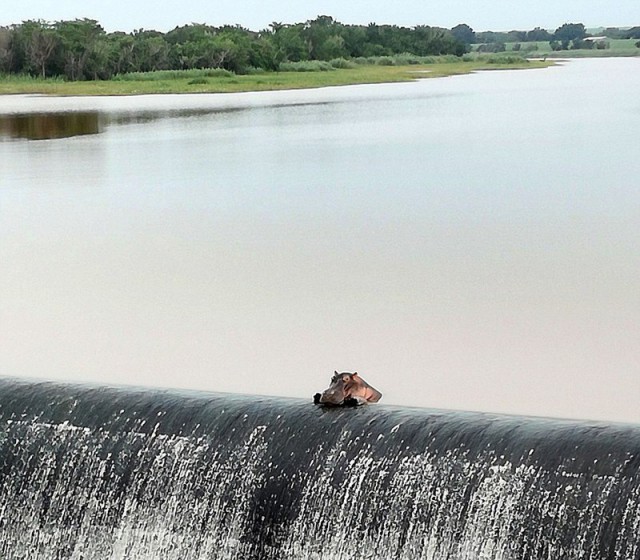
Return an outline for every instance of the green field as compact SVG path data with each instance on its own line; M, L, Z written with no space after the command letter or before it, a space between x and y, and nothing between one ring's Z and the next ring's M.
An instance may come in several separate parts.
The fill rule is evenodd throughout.
M542 56L558 58L608 57L629 56L640 56L640 48L636 47L637 39L607 39L606 42L610 48L602 49L585 49L552 51L549 41L510 43L505 44L508 53L513 51L514 45L520 44L520 49L519 54L533 57Z
M550 62L518 60L511 57L490 56L486 57L468 57L455 62L439 62L431 64L393 65L356 65L350 68L336 68L328 71L268 72L246 75L238 75L228 72L216 70L171 71L119 76L112 80L67 82L61 79L42 79L20 76L5 76L0 79L0 94L44 94L65 96L84 95L128 95L166 93L222 93L311 88L359 84L410 81L416 79L449 76L484 70L538 68L548 66Z

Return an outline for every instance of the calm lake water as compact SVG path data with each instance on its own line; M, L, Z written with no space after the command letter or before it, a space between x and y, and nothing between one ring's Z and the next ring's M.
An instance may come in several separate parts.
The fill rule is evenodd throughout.
M491 72L411 83L252 94L107 98L0 96L0 374L76 379L308 397L325 386L333 370L356 370L381 391L388 403L640 422L640 118L640 59L576 60L545 70Z

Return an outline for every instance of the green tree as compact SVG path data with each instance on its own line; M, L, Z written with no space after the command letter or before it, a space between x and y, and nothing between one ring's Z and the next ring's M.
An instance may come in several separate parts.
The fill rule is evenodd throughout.
M157 31L141 29L133 32L133 43L131 55L132 65L132 70L137 71L144 72L168 69L170 67L169 62L169 45L164 39L163 34Z
M382 25L379 34L380 42L385 50L385 55L390 55L403 52L413 52L416 54L424 54L426 50L424 46L432 40L431 28L428 26L418 26L413 31L408 28L391 25Z
M314 20L307 21L302 30L302 35L306 43L310 60L327 60L344 55L344 44L339 38L341 25L330 16L321 15Z
M11 72L11 29L7 27L0 27L0 72Z
M466 24L459 24L451 29L451 34L458 40L467 45L470 45L476 42L476 34L470 26Z
M282 62L278 57L273 44L269 39L268 33L260 34L256 39L252 41L250 46L249 61L250 67L259 68L272 71L278 70L280 62Z
M603 30L602 34L607 37L611 39L622 39L626 38L626 32L620 28L612 27L608 27Z
M24 73L28 73L32 75L38 75L39 71L38 63L35 64L31 56L32 51L31 44L34 31L41 28L42 22L38 21L30 20L14 26L10 27L9 42L6 57L6 62L11 72Z
M190 69L199 67L202 64L203 56L206 46L206 41L204 39L198 42L189 41L184 43L177 43L170 47L170 57L173 66L179 69Z
M625 38L632 39L640 39L640 26L635 26L637 27L633 27L626 32L625 34Z
M410 49L406 49L414 54L422 56L449 54L462 54L467 51L464 43L458 40L447 30L441 28L426 26L417 26L414 30L414 41Z
M214 38L216 43L219 48L220 61L219 66L230 71L237 73L245 73L250 64L252 52L251 46L253 38L251 32L239 26L226 26L221 28L219 33Z
M109 79L114 75L117 60L117 56L113 49L113 43L105 34L98 36L92 45L83 70L84 78L96 80L101 79Z
M108 35L110 55L110 62L113 74L120 74L130 72L134 70L134 46L135 42L133 37L129 34L121 32L116 32Z
M208 54L211 49L211 43L218 30L205 24L193 24L177 27L162 37L169 46L169 63L172 68L186 69L207 67Z
M531 30L526 33L526 42L532 42L549 41L552 39L552 35L547 30L537 27Z
M214 27L204 24L193 23L191 24L177 27L165 34L164 37L165 41L170 45L193 43L197 43L202 40L215 35L217 31Z
M7 56L7 61L9 72L18 73L24 73L29 71L26 51L27 47L27 38L25 33L23 32L21 24L10 26L9 46Z
M476 43L504 43L510 40L508 33L500 32L487 31L485 32L480 32L476 33Z
M343 38L340 34L334 34L327 37L318 47L316 51L316 57L321 60L330 60L338 58L343 58L349 55L345 46L345 42Z
M40 75L43 79L47 74L47 66L52 59L59 42L57 35L51 24L40 20L24 21L21 26L21 31L25 38L25 48L28 65L27 69L32 73Z
M345 26L342 31L343 45L348 57L359 57L366 56L366 51L365 46L367 42L367 31L365 27L361 26Z
M302 34L303 24L289 25L276 24L271 25L272 31L268 36L268 40L272 43L274 54L274 58L279 62L296 62L308 59L308 47Z
M584 25L580 23L566 23L561 26L555 30L554 35L554 39L561 42L567 41L567 43L576 39L584 39L586 36L586 30Z
M523 31L516 30L512 30L507 33L508 39L507 43L508 42L523 42L527 40L527 33Z
M497 53L506 51L506 47L505 43L486 43L478 46L477 51L485 53Z
M581 39L574 39L571 43L571 49L577 50L580 49L593 49L595 46L593 41L588 41Z
M68 21L59 21L53 24L61 45L60 56L64 74L69 80L81 80L89 78L95 78L96 70L104 61L105 45L98 43L106 37L104 29L94 20L85 18Z
M382 26L375 23L369 23L365 30L366 41L363 50L363 56L381 56L390 54L384 46L383 33Z

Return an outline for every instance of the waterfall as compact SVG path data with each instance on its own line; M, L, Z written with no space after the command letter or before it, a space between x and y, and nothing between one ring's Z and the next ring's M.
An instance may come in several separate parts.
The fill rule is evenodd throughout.
M583 422L373 405L356 408L319 408L308 399L298 399L79 385L0 379L0 557L4 560L309 560L313 559L448 560L640 560L640 426Z

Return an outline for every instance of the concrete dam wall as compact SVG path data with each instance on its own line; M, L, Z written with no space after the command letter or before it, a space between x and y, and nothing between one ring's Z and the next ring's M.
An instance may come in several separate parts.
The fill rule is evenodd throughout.
M146 389L102 387L0 379L0 557L4 560L285 560L325 559L436 560L640 560L640 426L582 422L371 405L355 408L320 408L305 400Z

